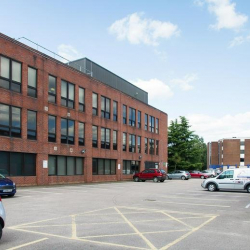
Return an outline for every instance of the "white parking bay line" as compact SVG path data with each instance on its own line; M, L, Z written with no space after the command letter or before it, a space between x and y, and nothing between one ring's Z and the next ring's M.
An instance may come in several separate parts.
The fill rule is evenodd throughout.
M23 247L28 246L32 244L35 244L48 239L49 238L42 238L42 239L35 241L24 244L11 248L7 249L8 250L13 250L18 249Z
M244 208L249 208L250 206L250 202L249 204Z

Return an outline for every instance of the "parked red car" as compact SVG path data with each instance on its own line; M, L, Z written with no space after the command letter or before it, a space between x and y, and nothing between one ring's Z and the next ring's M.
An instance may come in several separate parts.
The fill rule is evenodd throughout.
M212 176L212 173L210 173L203 171L199 171L193 170L195 171L190 171L190 174L192 178L199 178L204 179L208 178Z
M158 169L147 169L139 173L134 174L133 178L135 182L141 181L145 182L147 180L153 180L155 182L159 182L157 181L164 182L166 178L166 172L164 170Z

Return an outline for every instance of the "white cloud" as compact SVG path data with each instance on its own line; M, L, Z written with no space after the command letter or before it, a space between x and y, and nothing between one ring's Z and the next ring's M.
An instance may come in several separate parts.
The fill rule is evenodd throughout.
M198 6L203 6L205 4L204 1L200 0L194 0L194 4Z
M147 81L139 79L138 79L134 81L129 81L138 87L148 92L149 100L149 104L154 106L160 109L162 109L162 106L165 105L165 101L173 96L173 93L170 87L161 81L157 79L151 79Z
M197 80L198 80L198 76L195 74L188 74L181 79L173 79L169 82L173 85L179 86L183 91L188 91L194 88L194 86L189 83L191 83Z
M245 42L245 38L242 36L238 36L240 37L235 37L230 43L229 48L231 48L235 46L238 46Z
M170 37L179 35L180 32L177 25L175 25L169 22L163 22L156 20L154 20L143 18L143 13L134 13L122 19L115 21L109 28L109 32L117 37L118 40L128 40L132 44L138 44L143 43L147 45L151 45L156 46L159 44L159 39L169 39Z
M166 51L162 51L157 49L154 49L154 51L155 55L156 55L163 61L167 61L167 55Z
M195 1L193 2L197 5L202 5L201 3L207 3L209 12L210 12L215 15L217 20L216 24L209 26L212 28L217 30L224 29L229 29L238 30L247 22L248 18L248 16L244 14L238 13L235 8L236 4L230 0L203 0L205 1ZM199 3L200 2L200 4L196 4Z
M192 114L185 116L189 121L191 126L191 130L195 131L195 133L204 138L205 142L216 141L223 138L240 137L250 137L250 111L245 113L241 113L234 115L226 115L222 117L215 117L202 114Z
M58 49L58 54L64 58L68 59L66 60L61 59L63 60L61 61L68 62L67 60L72 61L80 58L84 56L73 47L74 46L62 44L58 46L57 51Z
M231 42L230 41L229 48L235 47L233 46L238 46L246 42L250 42L250 36L242 37L244 36L237 36L239 37L235 37Z

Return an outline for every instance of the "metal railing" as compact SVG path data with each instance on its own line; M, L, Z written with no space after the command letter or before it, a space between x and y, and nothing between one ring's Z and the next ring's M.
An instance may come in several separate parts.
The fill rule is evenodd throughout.
M66 64L71 67L73 67L69 65L69 64L71 61L64 57L44 47L35 42L34 42L31 40L25 37L21 37L17 39L14 40L18 41L22 39L24 39L37 46L36 50L40 52L43 52L38 48L42 48L42 49L47 51L53 54L55 60L56 58L56 56L68 62ZM92 72L89 70L74 62L73 62L76 67L74 67L76 69L82 72L91 76L92 76Z

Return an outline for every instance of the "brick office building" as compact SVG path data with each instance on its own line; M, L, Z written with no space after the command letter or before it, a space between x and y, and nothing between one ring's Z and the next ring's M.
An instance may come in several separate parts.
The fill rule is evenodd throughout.
M126 180L131 179L133 172L150 167L165 167L167 160L167 114L147 104L147 93L113 74L120 82L126 85L126 92L123 85L111 86L106 82L93 75L82 72L72 65L70 66L0 33L0 172L10 176L19 185L43 185L63 183L73 183ZM137 93L129 93L134 89Z
M246 167L250 167L250 138L238 138L234 137L232 138L226 138L222 139L217 142L209 142L207 146L207 165L211 168L219 168L223 169L232 168Z

